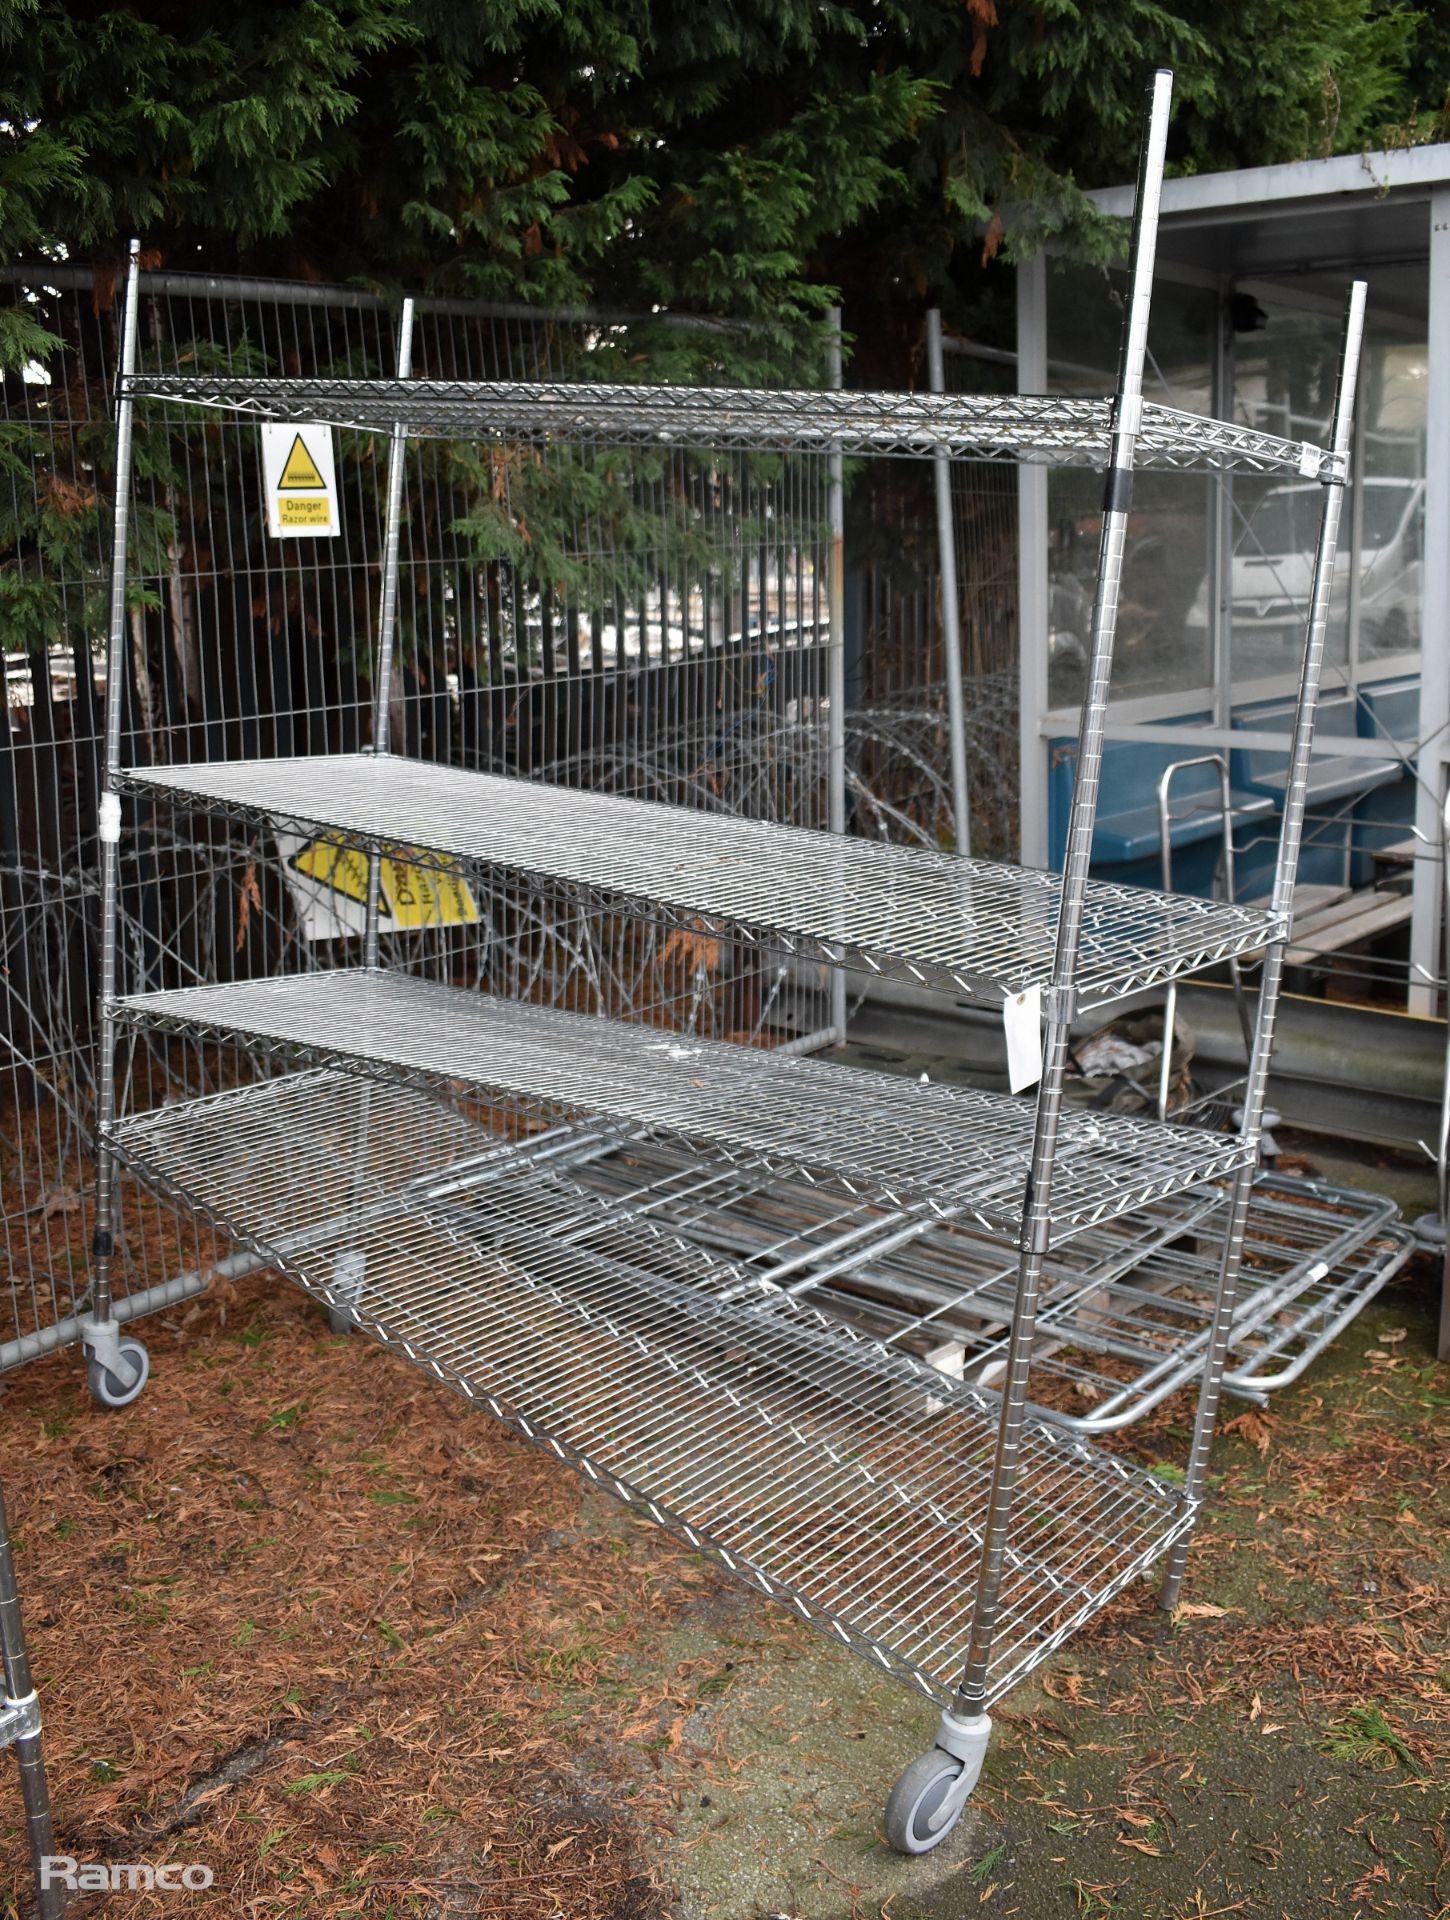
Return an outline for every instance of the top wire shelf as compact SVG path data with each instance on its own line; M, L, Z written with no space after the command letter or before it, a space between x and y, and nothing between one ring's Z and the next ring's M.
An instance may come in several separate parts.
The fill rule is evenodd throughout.
M665 387L600 383L468 382L421 379L304 379L148 374L131 376L121 384L123 397L229 411L263 420L389 431L398 425L414 436L610 448L661 447L770 452L839 452L849 455L922 456L942 452L956 458L1104 468L1110 457L1113 402L1100 398ZM1145 402L1134 464L1142 467L1286 474L1336 483L1344 481L1346 461L1311 443L1287 439L1239 425Z
M312 832L331 829L373 851L404 845L482 865L571 883L695 929L756 937L778 951L951 991L994 1005L1051 978L1062 886L1060 875L991 862L380 755L353 754L131 770L123 779L132 790L165 792L251 822L268 821ZM1280 928L1268 902L1237 905L1093 880L1088 885L1077 973L1080 1006L1085 1012L1198 969L1261 950Z

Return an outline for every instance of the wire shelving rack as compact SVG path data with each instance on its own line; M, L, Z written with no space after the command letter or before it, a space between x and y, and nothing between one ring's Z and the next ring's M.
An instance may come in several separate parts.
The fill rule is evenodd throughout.
M93 1392L122 1405L145 1384L145 1350L120 1336L108 1295L118 1169L195 1209L355 1323L944 1705L934 1746L902 1774L887 1804L887 1837L907 1853L938 1845L977 1783L991 1730L988 1707L1129 1583L1166 1561L1165 1601L1175 1600L1200 1501L1219 1397L1248 1325L1238 1299L1323 654L1365 294L1352 290L1331 445L1317 448L1144 403L1143 372L1171 81L1160 72L1149 94L1117 392L1104 401L437 382L411 378L407 303L396 380L300 381L137 373L135 256L124 332L104 798L103 987L94 1312L84 1331ZM1105 471L1100 561L1070 826L1062 876L851 843L840 835L775 828L420 765L389 753L389 686L396 628L403 456L417 435L498 443L802 452L1016 460L1093 465ZM387 434L390 458L371 754L133 771L119 762L131 446L135 408L196 407ZM1088 876L1132 478L1137 465L1295 474L1322 482L1324 501L1275 880L1267 906L1246 908L1093 885ZM486 870L540 876L695 931L716 929L834 966L893 972L999 1004L1042 1044L1035 1101L929 1085L496 998L387 967L379 937L380 863L397 841ZM711 1154L738 1176L806 1180L844 1217L854 1205L897 1208L903 1246L956 1223L1004 1238L983 1288L990 1364L984 1385L951 1380L903 1340L820 1311L822 1273L796 1287L701 1245L667 1217L621 1205L568 1175L582 1137L606 1154L639 1139ZM123 795L140 794L251 821L323 828L367 855L367 919L359 968L123 994L113 924ZM1093 1271L1115 1223L1134 1212L1166 1249L1193 1203L1218 1252L1199 1270L1194 1331L1171 1335L1203 1384L1182 1486L1112 1456L1029 1404L1029 1376L1042 1331L1113 1284ZM1249 952L1264 958L1241 1130L1232 1135L1064 1107L1071 1024L1080 1010ZM241 1042L257 1078L223 1093L118 1117L115 1051L126 1032Z

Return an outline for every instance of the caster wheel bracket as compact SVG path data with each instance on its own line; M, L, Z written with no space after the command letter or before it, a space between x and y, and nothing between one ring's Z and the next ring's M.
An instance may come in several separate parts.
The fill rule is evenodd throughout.
M124 1377L125 1370L121 1352L121 1330L119 1322L112 1318L103 1321L91 1318L81 1320L81 1342L83 1351L88 1361L94 1362L119 1377Z
M933 1832L947 1830L954 1824L980 1779L992 1730L992 1718L985 1712L965 1720L948 1711L943 1711L935 1744L963 1762L962 1770L926 1822Z

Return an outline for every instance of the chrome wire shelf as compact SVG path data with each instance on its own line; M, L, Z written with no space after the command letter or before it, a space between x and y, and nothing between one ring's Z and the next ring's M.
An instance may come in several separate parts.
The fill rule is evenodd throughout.
M229 411L262 420L327 423L364 430L499 443L557 443L608 450L670 446L716 451L839 452L848 455L924 456L940 451L954 458L1106 467L1111 449L1112 401L1102 398L690 388L598 383L482 383L418 379L326 380L139 373L122 382L122 397ZM1148 402L1144 404L1135 462L1140 467L1254 472L1342 482L1346 464L1321 447Z
M522 1179L496 1138L418 1090L322 1071L284 1076L117 1121L113 1137L126 1165L156 1192L195 1208L357 1325L646 1514L893 1675L946 1702L963 1665L996 1439L997 1408L990 1399L771 1290L739 1300L740 1269L540 1174L525 1142ZM1175 1490L1044 1422L1028 1420L1020 1440L1027 1469L1007 1543L1000 1623L990 1659L989 1699L1005 1693L1189 1530L1193 1511Z
M1050 980L1063 882L1059 874L436 765L385 755L350 754L130 770L123 778L132 791L162 793L214 812L311 833L331 830L371 851L405 844L456 860L553 879L615 897L628 909L702 930L750 936L777 950L997 1002ZM1266 903L1242 906L1091 880L1086 892L1078 972L1079 1005L1086 1011L1216 963L1258 952L1282 929Z
M992 1386L1002 1370L1017 1279L1016 1258L977 1232L862 1205L847 1209L787 1181L748 1176L651 1145L635 1144L612 1156L587 1156L574 1177L591 1191L642 1212L744 1266L765 1285L778 1285L894 1347L937 1359L979 1385ZM1121 1430L1198 1376L1209 1341L1228 1199L1218 1186L1179 1195L1075 1237L1054 1254L1044 1284L1031 1394L1038 1413L1085 1434ZM1405 1264L1414 1242L1384 1197L1320 1183L1261 1173L1248 1216L1240 1293L1232 1322L1226 1387L1257 1402L1293 1381Z
M831 1179L896 1203L969 1219L1008 1235L1019 1229L1033 1137L1034 1105L1005 1095L917 1082L802 1057L790 1057L486 996L383 970L354 969L162 991L120 998L115 1011L122 1020L238 1040L279 1053L475 1086L548 1106L561 1115L591 1114L715 1148L728 1157ZM1062 1116L1052 1215L1057 1237L1235 1170L1253 1151L1237 1137L1081 1109Z

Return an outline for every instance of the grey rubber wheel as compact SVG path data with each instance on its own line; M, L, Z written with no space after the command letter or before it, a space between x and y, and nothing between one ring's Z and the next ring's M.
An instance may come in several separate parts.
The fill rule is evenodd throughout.
M143 1344L135 1339L123 1338L119 1343L118 1353L121 1369L120 1375L92 1357L88 1362L88 1384L92 1397L102 1408L117 1409L129 1405L140 1395L149 1377L149 1355Z
M888 1844L897 1852L909 1855L925 1854L940 1845L954 1828L961 1812L935 1831L928 1823L952 1785L963 1773L964 1762L939 1747L934 1747L908 1764L896 1781L885 1807L884 1830Z

